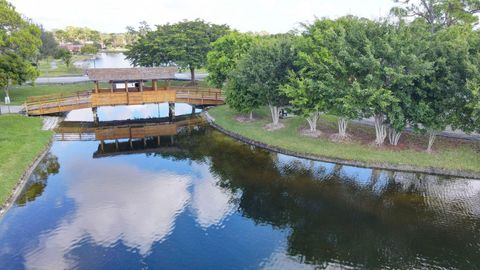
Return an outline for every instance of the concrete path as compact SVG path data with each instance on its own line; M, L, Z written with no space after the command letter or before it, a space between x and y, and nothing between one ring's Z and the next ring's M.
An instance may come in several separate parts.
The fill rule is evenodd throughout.
M21 113L24 109L24 107L23 106L11 105L0 105L0 114L16 114Z
M62 120L61 117L44 116L43 119L43 125L42 130L52 130L56 128L61 121Z
M88 82L91 80L86 76L64 76L60 77L40 77L36 79L35 83L38 84L64 84L75 83ZM178 80L186 80L186 81L190 80L190 76L191 76L189 72L186 72L182 73L176 73L174 77ZM206 73L196 73L196 79L201 81L205 79L208 74Z

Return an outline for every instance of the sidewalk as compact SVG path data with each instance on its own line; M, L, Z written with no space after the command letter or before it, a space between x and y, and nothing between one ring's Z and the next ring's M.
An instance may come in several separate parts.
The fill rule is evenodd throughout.
M24 107L23 106L13 105L0 105L0 115L3 114L16 114L21 113L24 109Z

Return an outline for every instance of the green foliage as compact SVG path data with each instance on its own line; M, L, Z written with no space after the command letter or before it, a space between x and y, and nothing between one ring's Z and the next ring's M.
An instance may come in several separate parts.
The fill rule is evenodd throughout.
M43 59L50 57L54 57L56 55L58 48L58 44L52 32L47 31L41 27L40 26L41 32L41 37L42 45L40 49L40 58Z
M212 85L216 87L221 88L226 81L228 76L236 67L238 61L243 57L259 38L250 34L244 34L237 32L232 32L220 38L216 41L212 43L212 50L207 55L207 63L206 67L208 71L207 81Z
M205 67L207 60L207 55L211 48L211 43L229 32L229 27L225 25L219 25L207 23L198 19L193 21L184 21L174 24L159 25L155 31L151 31L142 36L132 45L128 47L127 59L131 60L134 65L141 66L155 66L176 65L183 69L190 69L192 76L192 82L194 82L194 73L195 69Z
M64 30L62 29L57 29L53 31L54 35L55 35L56 39L62 43L68 43L66 42L84 44L88 41L92 41L97 43L101 43L101 34L99 31L84 27L67 26Z
M289 101L291 106L289 109L296 115L306 118L310 117L312 113L321 112L325 111L326 107L327 98L323 96L325 92L322 91L318 82L308 78L299 77L291 71L289 78L289 82L285 84L280 87L282 91L286 94L290 101Z
M425 0L412 2L405 0L393 0L401 5L392 8L391 13L401 18L410 17L418 18L423 20L431 26L431 30L434 31L444 27L447 27L458 24L465 24L472 25L477 24L478 20L477 14L480 12L480 0Z
M37 26L26 20L18 13L16 12L14 7L5 0L0 0L0 87L3 87L8 97L8 90L11 85L17 85L33 79L38 76L38 72L32 64L33 61L39 53L39 49L41 45L40 30Z
M423 130L434 130L439 131L450 125L454 128L460 128L466 131L471 131L478 128L475 118L474 106L479 73L480 57L478 53L479 37L477 32L472 31L470 27L466 26L454 26L437 31L433 36L429 46L427 58L434 63L433 71L430 75L425 77L417 83L415 95L419 98L415 116L416 122L420 124L417 128Z
M71 61L73 56L71 52L68 50L64 48L60 48L57 52L55 58L60 59L66 64L67 68L70 67Z
M97 54L99 50L98 46L91 44L90 44L83 46L81 49L81 53L84 54Z

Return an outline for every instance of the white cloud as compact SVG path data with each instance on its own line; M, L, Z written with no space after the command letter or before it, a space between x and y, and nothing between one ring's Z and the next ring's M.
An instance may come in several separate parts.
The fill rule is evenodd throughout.
M146 21L152 25L178 21L184 19L190 19L201 18L214 23L227 24L241 31L267 31L271 33L286 32L297 26L299 22L311 20L315 17L328 17L332 18L349 14L371 18L376 18L387 15L393 4L393 0L262 0L212 0L208 1L188 0L138 0L134 1L100 0L67 1L63 0L9 0L16 6L18 11L31 18L36 22L44 25L47 29L60 28L70 25L85 26L105 32L124 32L127 25L135 26L141 21Z

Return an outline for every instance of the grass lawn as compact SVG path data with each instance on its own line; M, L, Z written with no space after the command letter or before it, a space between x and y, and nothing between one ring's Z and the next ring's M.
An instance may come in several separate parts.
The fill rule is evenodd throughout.
M60 59L44 59L40 61L38 66L40 73L40 77L53 77L73 75L84 75L84 69L75 67L74 64L77 61L82 61L87 59L92 58L92 56L86 55L73 55L70 67L67 67L65 63ZM57 67L53 69L51 63L55 62Z
M375 133L373 127L357 124L349 124L347 131L352 134L352 141L347 143L338 143L330 140L328 134L336 132L336 118L331 116L325 116L320 120L319 129L325 134L317 139L300 135L299 130L307 126L306 121L297 117L293 117L282 120L286 127L273 131L267 131L263 127L272 120L267 109L261 109L254 112L258 120L250 123L241 123L234 119L238 114L226 106L220 106L209 110L209 114L214 117L217 124L228 130L257 141L299 153L347 160L351 160L374 163L385 163L411 165L422 167L432 167L457 170L480 171L480 143L443 138L438 138L435 143L433 153L428 153L422 150L426 145L426 136L411 134L403 134L400 143L404 146L379 148L368 143L374 141Z
M53 94L60 93L71 93L81 91L89 90L93 88L93 84L89 82L85 83L65 84L38 85L32 86L28 85L20 86L15 87L10 90L10 97L12 105L22 105L26 101L27 97L32 96L36 96ZM0 95L1 101L2 105L4 100L4 92L2 91Z
M52 135L52 131L42 131L42 118L31 118L19 115L0 115L0 126L3 130L0 133L0 205L6 201L22 175L38 154L42 151L49 141Z

